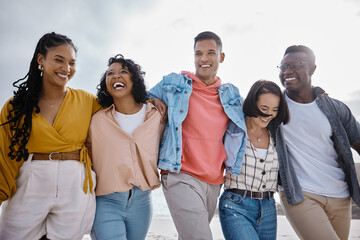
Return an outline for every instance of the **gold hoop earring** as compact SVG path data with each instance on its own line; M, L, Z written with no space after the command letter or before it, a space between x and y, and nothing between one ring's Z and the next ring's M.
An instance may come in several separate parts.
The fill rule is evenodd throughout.
M38 67L39 70L42 71L43 71L43 66L39 64Z

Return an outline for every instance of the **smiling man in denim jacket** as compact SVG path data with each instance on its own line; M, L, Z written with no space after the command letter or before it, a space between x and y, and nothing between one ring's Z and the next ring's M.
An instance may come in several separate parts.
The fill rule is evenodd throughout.
M221 39L213 32L202 32L195 37L194 52L196 73L186 72L179 74L172 73L164 77L162 81L150 90L150 97L160 99L168 106L168 118L161 144L158 166L161 170L163 191L180 239L188 240L195 239L213 239L209 224L214 214L223 181L224 168L231 173L239 175L245 148L246 130L242 108L242 99L237 88L231 84L222 84L220 78L216 76L219 64L223 62L225 55L222 51Z
M316 68L315 61L315 56L312 50L301 45L287 47L279 68L280 72L279 76L282 84L286 89L285 96L290 112L290 119L289 123L278 128L276 134L276 141L279 160L279 168L281 183L283 189L280 193L282 205L288 219L300 239L348 239L351 219L351 212L350 197L360 207L360 189L356 174L355 166L350 147L353 147L360 155L360 126L345 104L328 96L320 87L313 87L311 78Z

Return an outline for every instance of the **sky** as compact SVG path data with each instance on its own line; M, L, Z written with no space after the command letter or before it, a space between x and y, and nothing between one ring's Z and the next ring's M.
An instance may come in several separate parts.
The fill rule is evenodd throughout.
M273 80L280 85L277 67L287 46L298 44L305 45L313 49L317 58L317 69L313 77L313 85L320 86L331 96L346 102L356 116L360 116L360 88L358 71L359 67L360 45L360 1L356 0L245 0L109 0L105 1L85 0L64 0L60 1L46 0L0 0L0 77L1 81L0 100L2 106L13 93L12 82L26 75L37 41L46 33L53 31L66 35L73 40L78 49L77 62L77 73L67 86L81 88L96 94L96 87L107 67L107 62L110 57L120 53L140 64L146 73L145 78L149 89L171 72L179 72L183 70L194 71L193 41L196 34L207 30L215 32L222 38L225 61L220 66L218 73L223 82L230 82L239 88L241 96L245 97L253 82L259 79Z
M85 89L95 94L102 74L106 71L108 59L119 53L141 65L146 74L145 79L149 89L170 72L195 71L193 47L195 35L203 31L213 31L221 37L226 60L220 66L218 75L224 83L229 82L238 87L241 95L245 97L252 84L259 79L271 80L280 85L277 68L285 50L289 45L300 44L310 47L315 53L317 69L312 78L313 85L322 87L330 96L343 101L348 105L358 120L360 120L360 88L358 71L359 67L360 45L360 0L354 0L185 0L109 0L105 1L91 0L0 0L0 106L13 95L14 88L12 83L26 75L38 40L46 33L54 31L70 37L78 49L76 74L69 83L69 87ZM360 157L354 153L355 161L360 161Z

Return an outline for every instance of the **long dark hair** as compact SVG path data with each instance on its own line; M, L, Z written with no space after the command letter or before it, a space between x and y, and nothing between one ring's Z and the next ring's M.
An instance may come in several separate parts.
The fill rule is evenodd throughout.
M246 98L243 104L243 111L246 116L252 117L256 117L260 116L267 117L271 115L263 113L257 106L257 102L261 94L270 93L277 95L280 99L278 111L277 116L271 120L274 124L275 127L279 126L281 123L286 124L289 122L290 117L288 107L284 95L281 90L279 86L275 83L271 81L265 80L259 80L254 83L250 89Z
M141 71L141 66L137 64L131 59L126 59L120 54L115 55L117 56L111 57L108 61L108 67L114 63L121 63L123 68L127 67L129 71L132 75L131 79L133 83L132 95L137 103L143 103L147 100L148 96L144 79L145 72ZM98 101L103 107L107 107L112 105L114 101L112 97L108 92L106 86L106 71L101 78L100 83L97 87L97 93Z
M42 72L37 61L38 54L44 55L45 57L49 49L62 45L71 45L76 52L77 50L71 39L63 35L52 32L42 36L38 42L30 64L29 70L25 77L14 82L13 85L18 90L15 90L13 98L9 102L12 107L7 117L8 121L0 125L10 124L10 128L14 133L11 137L11 143L9 147L10 151L8 155L11 159L16 159L16 161L26 160L28 156L28 151L26 147L30 137L32 125L32 114L35 108L36 113L40 113L40 109L38 105L39 96L42 89Z

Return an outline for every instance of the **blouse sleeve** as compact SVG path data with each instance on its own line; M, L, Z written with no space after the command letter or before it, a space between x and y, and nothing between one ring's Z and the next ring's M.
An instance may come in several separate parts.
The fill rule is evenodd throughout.
M11 159L8 155L10 151L9 147L11 143L11 136L12 136L10 128L10 124L6 124L1 126L0 127L0 205L14 194L16 190L15 178L17 177L19 169L24 161L17 162L15 159ZM9 111L11 108L9 101L7 101L1 111L0 118L0 125L7 122L7 118Z
M102 107L97 100L97 97L94 95L90 93L91 94L92 102L92 107L93 105L92 110L92 115L101 109L102 109Z

